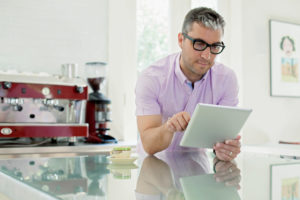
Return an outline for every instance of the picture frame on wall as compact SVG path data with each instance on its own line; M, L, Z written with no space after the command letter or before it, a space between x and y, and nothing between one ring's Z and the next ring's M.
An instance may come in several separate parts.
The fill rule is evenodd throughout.
M270 42L270 81L270 87L271 85L270 92L271 96L294 97L300 97L300 78L299 74L300 50L300 25L291 23L274 20L269 20Z
M300 162L295 163L294 161L293 163L275 164L271 165L270 176L270 187L271 195L270 193L271 200L286 200L299 199L300 191Z

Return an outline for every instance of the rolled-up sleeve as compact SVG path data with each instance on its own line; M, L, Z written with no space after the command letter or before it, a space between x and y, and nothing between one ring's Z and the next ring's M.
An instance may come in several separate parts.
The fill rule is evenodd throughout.
M145 75L143 72L138 78L135 90L136 98L135 100L136 104L136 114L137 116L146 115L154 115L161 114L161 106L159 105L158 98L160 88L159 81L153 76Z

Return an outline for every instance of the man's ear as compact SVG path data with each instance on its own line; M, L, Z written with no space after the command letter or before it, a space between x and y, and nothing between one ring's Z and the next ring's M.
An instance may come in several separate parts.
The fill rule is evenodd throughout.
M184 37L182 33L178 33L178 44L181 49L182 49Z

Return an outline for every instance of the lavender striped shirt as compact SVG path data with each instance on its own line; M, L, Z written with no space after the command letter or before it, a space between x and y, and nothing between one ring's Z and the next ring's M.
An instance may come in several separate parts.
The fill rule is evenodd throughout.
M237 79L235 73L229 68L220 63L215 63L213 67L204 75L202 79L194 83L194 90L190 85L190 83L181 70L179 62L180 57L180 53L176 53L162 59L150 66L141 73L136 84L136 116L149 115L162 115L163 123L170 117L179 112L185 111L192 115L195 108L198 103L202 103L220 105L236 106L238 103L238 88ZM186 148L179 146L180 141L184 132L178 132L174 134L172 142L166 151L181 151L190 150L190 148ZM144 151L139 138L138 145L138 150Z

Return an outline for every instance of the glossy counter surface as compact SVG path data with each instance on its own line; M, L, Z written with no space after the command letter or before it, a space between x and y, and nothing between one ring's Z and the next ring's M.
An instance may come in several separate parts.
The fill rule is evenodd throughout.
M92 155L61 154L49 155L43 155L48 157L34 156L0 160L0 199L83 199L129 200L140 199L147 199L151 200L162 199L179 200L184 199L188 200L197 199L228 199L233 200L237 199L252 200L299 199L300 161L292 159L283 159L276 155L272 155L252 153L242 153L235 162L216 162L211 152L192 152L159 154L155 156L146 156L138 155L138 159L132 163L128 161L124 161L120 164L111 163L107 153L103 152Z
M69 146L67 142L57 143L52 144L51 142L42 144L43 145L13 145L6 147L0 144L0 159L3 157L8 157L11 155L36 154L34 153L44 154L48 154L67 153L65 152L72 153L85 153L83 154L97 153L106 152L114 147L119 146L126 146L135 147L136 145L136 141L130 141L126 142L122 141L117 142L119 143L96 144L93 144L81 142L77 142L74 146Z

